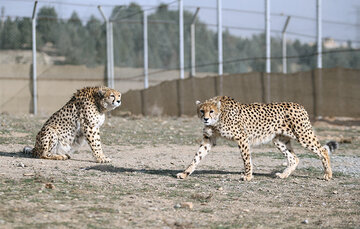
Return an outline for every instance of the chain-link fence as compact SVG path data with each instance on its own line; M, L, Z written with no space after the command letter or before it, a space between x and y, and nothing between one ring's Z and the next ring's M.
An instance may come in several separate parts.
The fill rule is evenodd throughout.
M90 85L106 85L109 57L107 53L107 26L99 10L98 5L40 1L36 10L36 31L38 94L47 99L55 99L64 94L70 94L77 88ZM102 5L103 12L108 21L112 23L112 41L115 87L123 92L144 87L144 10L147 14L148 73L150 86L168 80L179 78L179 0L165 2L160 5L146 5L138 3L132 3L128 5ZM4 0L0 5L0 64L1 68L0 77L3 95L10 93L13 97L4 95L0 103L1 110L9 110L8 105L31 96L28 92L30 87L32 63L32 23L31 16L35 2L18 0L14 1ZM227 1L223 1L222 15L223 25L223 74L254 72L265 72L264 0L255 0L248 6L239 4L233 7ZM271 72L284 72L282 33L287 32L285 41L287 73L316 69L316 0L308 1L307 10L311 9L314 13L301 15L287 12L288 2L284 0L271 2L278 7L271 14ZM194 69L197 77L218 74L217 0L203 2L184 0L184 62L185 78L190 76L191 65L195 63ZM331 11L323 11L323 67L328 68L335 67L360 68L360 52L357 48L360 41L357 40L360 26L358 23L331 19ZM195 60L191 60L191 24L195 33ZM337 0L330 0L322 4L343 4ZM39 101L39 106L49 106L47 100ZM14 94L21 91L28 91L20 96ZM58 91L59 86L67 89ZM285 32L284 24L288 24ZM346 30L346 33L337 32Z

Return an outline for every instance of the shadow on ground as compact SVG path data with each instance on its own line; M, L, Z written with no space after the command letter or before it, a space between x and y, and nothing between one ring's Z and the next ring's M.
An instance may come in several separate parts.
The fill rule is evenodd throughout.
M0 157L9 157L24 158L32 158L31 155L25 154L21 151L16 151L18 152L0 152Z
M97 166L93 166L85 168L85 170L96 170L104 172L121 173L141 173L155 175L159 175L172 177L176 177L176 174L183 171L183 170L160 169L137 169L120 167L116 167L112 165L95 165ZM202 175L206 174L213 175L225 175L234 174L239 175L243 173L239 172L230 171L222 170L197 170L190 176ZM253 176L275 177L275 172L273 173L254 173Z

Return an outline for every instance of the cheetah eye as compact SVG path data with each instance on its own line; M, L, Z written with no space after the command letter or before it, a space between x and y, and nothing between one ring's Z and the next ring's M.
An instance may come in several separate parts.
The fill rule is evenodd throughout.
M115 95L112 94L109 96L115 98Z
M215 111L211 110L210 111L209 113L213 113Z
M204 110L200 110L201 113L204 114Z

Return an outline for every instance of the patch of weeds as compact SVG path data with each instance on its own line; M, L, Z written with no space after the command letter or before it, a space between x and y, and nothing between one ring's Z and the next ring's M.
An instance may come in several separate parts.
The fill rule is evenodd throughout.
M70 222L61 222L55 221L57 222L52 222L36 223L32 223L26 224L15 228L23 229L32 228L64 228L74 228Z
M344 173L339 171L333 171L333 177L350 177L350 175Z
M91 207L87 209L89 212L100 213L109 213L113 214L118 212L118 211L112 208L100 207Z
M159 192L158 195L160 197L170 198L179 197L186 197L189 195L186 192L177 190L169 190L171 191L163 192Z
M316 154L312 154L308 153L310 154L304 153L296 155L300 158L313 158L318 159L319 158Z
M75 177L79 176L79 174L74 172L67 174L70 176L74 176Z
M184 181L186 182L182 182L179 184L179 188L190 189L194 188L195 185L194 182L188 182Z
M226 195L226 196L225 200L232 199L236 199L240 198L243 194L243 192L237 191L233 192L228 192Z
M209 208L203 208L205 209L201 209L200 212L205 213L214 213L214 210Z
M318 168L312 167L309 167L305 168L297 169L297 171L304 172L307 174L311 174L311 176L322 176L323 174L323 170Z
M285 159L284 155L283 155L279 152L263 152L265 153L255 154L254 154L256 158L256 155L260 156L260 155L265 157L269 157L273 159Z
M165 185L167 186L165 187L176 187L176 184L174 183L170 183Z
M195 200L199 202L203 203L211 201L211 200L213 196L213 194L212 193L208 194L205 194L195 193L191 195L191 199Z
M213 229L224 229L239 228L244 228L244 225L242 225L239 223L234 223L224 222L222 223L217 223L214 225L210 225L210 228Z
M97 173L95 172L90 172L86 174L89 176L97 176Z
M10 142L8 137L0 137L0 144L9 144Z

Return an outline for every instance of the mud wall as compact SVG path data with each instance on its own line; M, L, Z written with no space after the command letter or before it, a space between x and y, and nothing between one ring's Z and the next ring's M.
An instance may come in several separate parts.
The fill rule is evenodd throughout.
M169 115L173 116L186 115L195 115L195 100L203 101L209 98L221 94L230 96L243 103L292 101L303 104L311 116L337 116L360 117L360 70L334 68L289 74L273 73L269 75L262 73L252 73L228 75L223 76L222 80L218 77L187 78L183 80L166 81L144 90L131 90L123 94L123 104L120 109L113 111L115 115L127 110L133 114L154 115ZM38 65L38 114L50 114L61 108L77 89L88 86L104 85L105 70L103 67L89 68L82 66L46 66ZM32 111L31 82L31 64L0 64L0 112L15 113L28 113ZM142 81L125 81L120 78L116 83L115 88L123 92L131 88L137 83L137 88L142 87ZM117 75L121 77L136 74L130 69L125 69Z
M321 116L335 116L360 117L360 71L356 70L339 68L335 68L288 74L273 73L269 75L262 73L252 73L229 75L225 75L221 81L219 77L189 78L182 80L175 80L162 83L144 90L134 90L123 94L123 103L122 107L114 112L114 115L124 111L129 111L134 114L151 115L195 115L195 100L203 101L209 98L217 95L222 91L224 95L230 96L243 103L262 102L277 102L290 101L299 103L305 106L310 116L314 117Z

